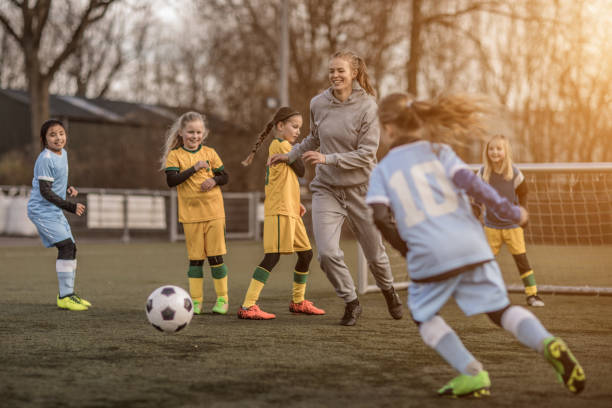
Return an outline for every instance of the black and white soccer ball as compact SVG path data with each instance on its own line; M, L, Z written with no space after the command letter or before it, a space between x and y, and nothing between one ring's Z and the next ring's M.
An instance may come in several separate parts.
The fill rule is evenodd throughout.
M147 300L145 308L148 319L152 326L161 331L166 332L178 332L187 326L191 320L193 315L193 302L188 293L183 289L179 287L170 285L166 285L158 288L151 293Z

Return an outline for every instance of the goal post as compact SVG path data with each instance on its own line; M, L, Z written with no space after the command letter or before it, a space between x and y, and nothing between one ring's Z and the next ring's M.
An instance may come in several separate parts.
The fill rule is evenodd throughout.
M523 173L529 190L527 208L530 218L525 230L528 258L534 270L539 294L566 294L612 296L612 275L607 271L612 262L612 162L601 163L549 163L515 164ZM522 293L524 289L513 261L507 249L502 247L497 259L510 292ZM357 243L358 290L361 294L379 290L372 277L362 250ZM405 288L410 284L404 258L386 243L397 290ZM481 165L470 165L475 172Z

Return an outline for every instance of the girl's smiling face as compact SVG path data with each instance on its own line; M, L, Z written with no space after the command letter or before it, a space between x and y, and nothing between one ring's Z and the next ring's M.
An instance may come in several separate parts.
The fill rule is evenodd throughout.
M278 137L289 142L289 143L294 144L297 140L300 134L300 128L302 127L303 121L302 116L298 114L290 117L290 118L283 122L279 122L277 125Z
M57 124L50 127L47 131L45 136L46 142L46 147L53 152L60 155L62 150L66 144L67 136L64 128L60 125Z
M179 134L182 138L184 147L189 150L197 150L200 145L201 145L204 138L205 130L203 122L199 120L195 120L186 123L184 127L179 131Z
M502 140L497 138L490 142L487 148L487 154L492 164L497 165L501 165L505 158L506 154L504 144Z

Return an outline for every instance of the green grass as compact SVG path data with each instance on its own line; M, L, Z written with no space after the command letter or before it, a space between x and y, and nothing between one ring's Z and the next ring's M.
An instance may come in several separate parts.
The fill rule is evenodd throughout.
M0 248L0 405L10 407L243 407L285 406L298 407L413 407L472 406L473 401L445 401L435 396L435 391L456 374L431 350L425 346L409 317L396 322L388 316L382 296L378 292L360 296L365 311L357 326L350 328L337 325L344 308L314 259L306 296L328 312L325 316L298 316L288 313L294 256L284 256L265 286L259 304L264 310L278 314L273 321L242 321L234 316L247 288L254 267L262 258L260 243L230 241L229 246L230 314L222 317L208 313L194 317L189 327L177 334L161 334L148 324L144 310L145 299L154 289L166 283L186 287L186 252L183 243L78 244L77 291L95 305L89 312L58 311L54 303L57 285L54 267L56 251L38 246ZM550 331L563 337L583 364L588 378L585 392L576 398L562 387L543 358L525 348L483 316L466 318L451 301L441 313L490 372L493 394L482 406L519 407L609 407L612 400L610 377L612 370L612 297L552 296L545 297L547 307L534 311ZM567 252L551 253L549 266L533 261L540 282L548 271L566 268ZM215 299L209 272L205 266L205 310L210 310ZM342 243L350 268L356 267L355 244L349 241ZM607 261L589 256L587 260L605 271ZM523 304L522 294L511 294L512 301Z

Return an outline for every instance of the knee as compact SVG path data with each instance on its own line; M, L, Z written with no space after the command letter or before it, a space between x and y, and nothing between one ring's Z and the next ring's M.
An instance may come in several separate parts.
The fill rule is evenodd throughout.
M76 246L74 242L70 239L65 240L60 242L55 245L58 249L58 255L57 259L67 260L71 260L76 259Z
M208 257L208 261L210 266L215 266L223 264L224 261L222 256L220 255L216 256L212 256Z
M419 324L419 330L422 338L426 345L430 347L435 349L439 342L444 337L448 334L453 333L452 329L444 320L441 316L437 315L426 321Z
M502 317L505 312L510 308L510 304L504 308L492 312L488 312L487 315L491 320L494 323L500 327L502 327Z
M263 268L269 272L274 268L279 261L280 259L280 254L278 253L266 253L263 260L262 260L259 265L262 269Z
M527 272L531 270L531 268L527 258L526 253L521 253L523 254L519 254L513 255L513 258L516 264L518 269L521 274L525 272Z
M301 251L297 252L298 260L295 269L300 272L304 272L308 271L310 263L312 259L313 255L312 250L309 250L305 251Z

